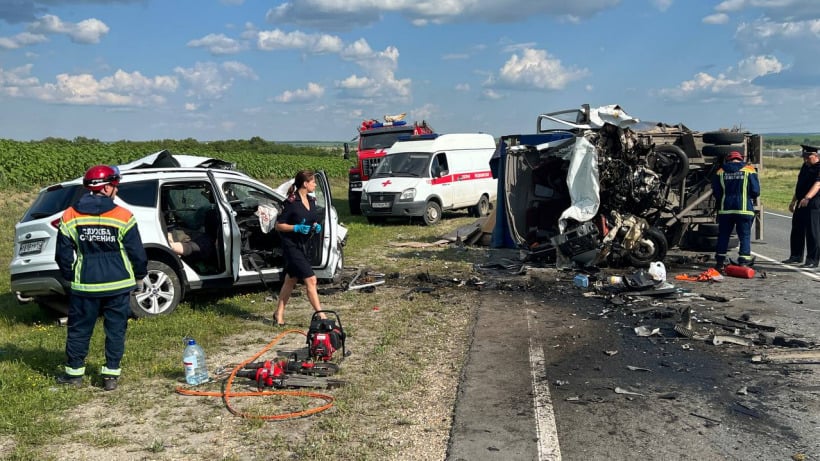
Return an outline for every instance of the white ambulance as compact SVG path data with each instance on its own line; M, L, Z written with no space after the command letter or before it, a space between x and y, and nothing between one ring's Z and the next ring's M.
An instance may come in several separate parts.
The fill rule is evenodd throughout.
M364 189L361 200L361 213L372 223L381 222L390 217L421 217L426 225L436 224L441 218L443 210L469 209L474 216L486 216L497 195L497 180L492 177L489 162L497 145L491 135L482 133L437 134L411 136L397 140L388 151L385 158L371 176Z

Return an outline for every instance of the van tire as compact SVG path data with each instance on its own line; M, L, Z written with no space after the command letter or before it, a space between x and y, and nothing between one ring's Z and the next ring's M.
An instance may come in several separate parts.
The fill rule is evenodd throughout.
M721 162L730 153L734 151L738 152L745 157L745 146L741 145L705 145L702 149L702 154L705 156L712 156L717 158Z
M705 144L725 145L742 143L745 139L744 133L732 131L715 131L703 133L702 139Z
M424 213L422 217L424 224L428 226L435 225L441 220L442 216L442 210L440 205L436 201L430 200L426 204Z
M148 274L146 278L146 292L137 294L134 292L130 297L130 306L133 316L139 318L166 315L174 311L181 301L183 293L183 288L177 273L169 266L162 262L154 260L148 260Z
M651 227L645 231L637 246L628 253L628 257L631 264L636 267L643 268L648 267L654 261L662 261L666 256L668 249L668 243L664 234L657 228Z
M689 171L689 160L686 154L680 147L669 144L663 144L655 147L655 154L656 158L654 162L653 169L657 172L663 175L670 185L678 185L685 179Z
M481 197L476 205L470 209L471 215L475 217L481 217L489 215L490 211L490 206L489 197L485 194L481 196Z

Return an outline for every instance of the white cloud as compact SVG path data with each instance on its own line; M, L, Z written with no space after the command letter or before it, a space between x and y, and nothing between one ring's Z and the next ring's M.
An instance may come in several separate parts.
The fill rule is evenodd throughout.
M186 45L193 48L206 48L211 54L216 56L221 55L235 54L243 50L243 45L238 41L228 37L223 34L209 34L202 38L189 41Z
M724 13L717 13L715 14L709 15L703 18L702 22L706 24L725 24L729 21L729 16Z
M147 77L138 72L129 73L118 69L114 74L98 80L91 74L70 75L65 73L57 75L55 83L47 83L40 85L38 81L29 79L30 86L12 88L7 82L3 82L2 91L12 96L33 98L46 102L83 105L142 106L165 103L164 93L171 93L176 90L178 83L174 77L167 76Z
M482 94L482 98L492 100L497 100L502 98L502 95L495 91L491 89L485 89Z
M118 69L113 75L97 79L91 74L70 75L65 73L57 75L55 82L42 84L36 77L29 76L33 65L29 64L9 71L0 70L0 93L15 97L36 99L45 102L84 105L143 106L151 104L162 104L166 101L164 94L176 91L178 84L176 78L169 76L146 77L139 72L126 72Z
M469 92L471 88L469 83L459 83L455 85L455 90L461 92Z
M306 102L314 101L320 98L324 95L325 90L321 85L311 82L309 82L306 89L299 89L292 91L286 91L275 98L276 101L285 103Z
M536 90L560 90L565 88L570 82L581 79L589 75L589 71L585 69L568 68L562 65L561 61L552 57L545 50L531 49L524 49L521 55L515 53L501 68L497 77L491 76L484 85L490 87L506 87L515 89Z
M739 62L736 68L730 68L725 72L714 75L704 72L697 73L692 79L684 81L676 88L663 89L657 92L659 96L676 101L692 100L701 102L722 99L735 99L746 105L759 105L764 103L763 88L753 83L756 78L778 73L784 70L784 66L773 56L752 56Z
M342 41L339 37L323 34L309 34L299 31L287 32L278 29L269 31L257 31L257 45L260 50L269 51L275 50L292 49L319 54L328 53L338 53L343 47Z
M109 28L106 24L99 20L94 18L84 20L76 24L62 21L59 17L52 15L45 15L39 19L29 24L28 29L31 33L48 35L55 34L67 35L73 42L83 44L95 44L100 42L101 37L105 35L109 32Z
M178 67L173 70L189 87L186 96L202 100L220 99L233 85L236 77L254 79L258 78L249 67L243 64L233 61L220 64L212 62L197 62L194 66L189 68Z
M23 32L11 37L0 37L0 48L9 50L16 49L26 46L48 41L47 36L40 34L36 34L28 32Z
M516 22L526 17L550 16L571 21L579 21L620 5L621 0L536 1L528 0L496 0L490 1L468 0L394 0L384 1L362 0L291 0L269 10L265 19L271 23L287 23L326 30L349 30L375 23L386 13L396 13L401 15L414 25L419 26L457 22L482 22L495 23ZM670 0L655 0L656 4L662 6Z

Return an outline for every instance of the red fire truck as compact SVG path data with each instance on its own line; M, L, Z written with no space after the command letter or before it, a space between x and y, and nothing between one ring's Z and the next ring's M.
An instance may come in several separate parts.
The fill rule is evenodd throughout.
M423 134L433 134L433 129L424 121L410 124L403 120L393 120L394 117L384 117L392 121L380 122L374 119L363 121L358 129L358 143L356 153L356 164L349 169L349 204L351 215L361 215L360 203L363 187L384 157L385 153L399 137ZM350 146L345 142L344 147L344 159L350 159Z

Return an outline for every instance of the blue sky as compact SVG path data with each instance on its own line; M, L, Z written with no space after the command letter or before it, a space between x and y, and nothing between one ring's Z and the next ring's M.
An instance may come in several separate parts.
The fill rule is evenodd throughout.
M439 132L486 132L496 136L534 131L537 114L590 105L620 104L627 113L642 120L682 123L700 131L736 127L755 132L820 132L820 2L813 0L571 0L205 0L0 0L0 138L27 140L49 137L143 140L194 138L200 140L243 139L340 141L353 138L360 121L405 112L409 120L426 120Z

